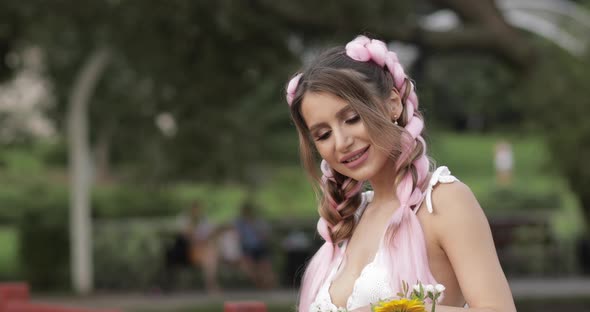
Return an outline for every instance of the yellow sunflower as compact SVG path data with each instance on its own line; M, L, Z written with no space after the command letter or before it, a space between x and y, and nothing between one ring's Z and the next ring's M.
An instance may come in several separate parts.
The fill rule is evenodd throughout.
M427 312L422 301L416 299L412 299L402 298L402 299L387 301L382 301L372 308L374 312Z

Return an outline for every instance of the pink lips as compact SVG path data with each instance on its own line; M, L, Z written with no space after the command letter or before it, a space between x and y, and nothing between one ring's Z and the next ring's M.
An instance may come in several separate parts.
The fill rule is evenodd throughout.
M352 169L353 168L357 167L363 163L368 157L368 150L370 146L354 152L350 154L345 157L341 161L345 166ZM361 156L353 161L349 162L346 162L346 160L356 157L358 157L360 154Z

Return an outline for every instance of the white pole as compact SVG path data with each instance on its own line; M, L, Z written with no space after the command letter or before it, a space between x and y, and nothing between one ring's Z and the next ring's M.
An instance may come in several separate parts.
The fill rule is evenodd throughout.
M88 58L76 78L70 95L67 119L67 127L70 185L70 225L71 267L72 282L75 292L79 294L89 294L93 288L92 237L92 224L90 212L91 166L91 158L88 134L88 117L87 110L89 101L98 81L108 61L109 53L105 50L98 50L94 51Z

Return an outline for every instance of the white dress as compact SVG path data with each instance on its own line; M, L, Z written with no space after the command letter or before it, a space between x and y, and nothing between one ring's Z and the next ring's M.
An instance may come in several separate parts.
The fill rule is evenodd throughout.
M352 292L350 296L347 300L346 309L351 310L378 302L379 300L389 298L395 295L392 290L388 272L382 259L381 254L383 250L379 248L372 262L365 266L354 283ZM348 241L345 241L335 261L336 265L333 267L310 307L310 312L335 312L339 309L332 302L329 290L333 280L338 271L341 266ZM446 166L441 166L434 171L426 191L426 202L428 211L432 213L432 207L431 194L434 186L438 183L449 183L459 180L450 174L450 172ZM362 201L355 215L357 223L367 206L373 199L373 192L369 191L362 194Z

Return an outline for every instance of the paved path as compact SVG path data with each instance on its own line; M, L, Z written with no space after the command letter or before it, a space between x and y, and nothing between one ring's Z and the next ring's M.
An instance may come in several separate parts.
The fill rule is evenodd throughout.
M207 305L230 300L262 300L268 303L295 303L297 296L296 290L257 291L242 290L238 291L230 291L217 295L209 295L202 292L181 292L169 294L124 293L104 294L98 294L86 297L40 296L33 295L33 301L62 304L64 305L100 308L118 308L124 310L137 309L148 310L171 310L191 306ZM516 279L509 282L515 298L558 298L577 297L581 296L590 298L590 278L569 278L565 279Z
M534 298L543 297L547 298L572 297L586 297L590 298L590 278L570 278L566 279L525 279L511 280L510 285L514 298Z

